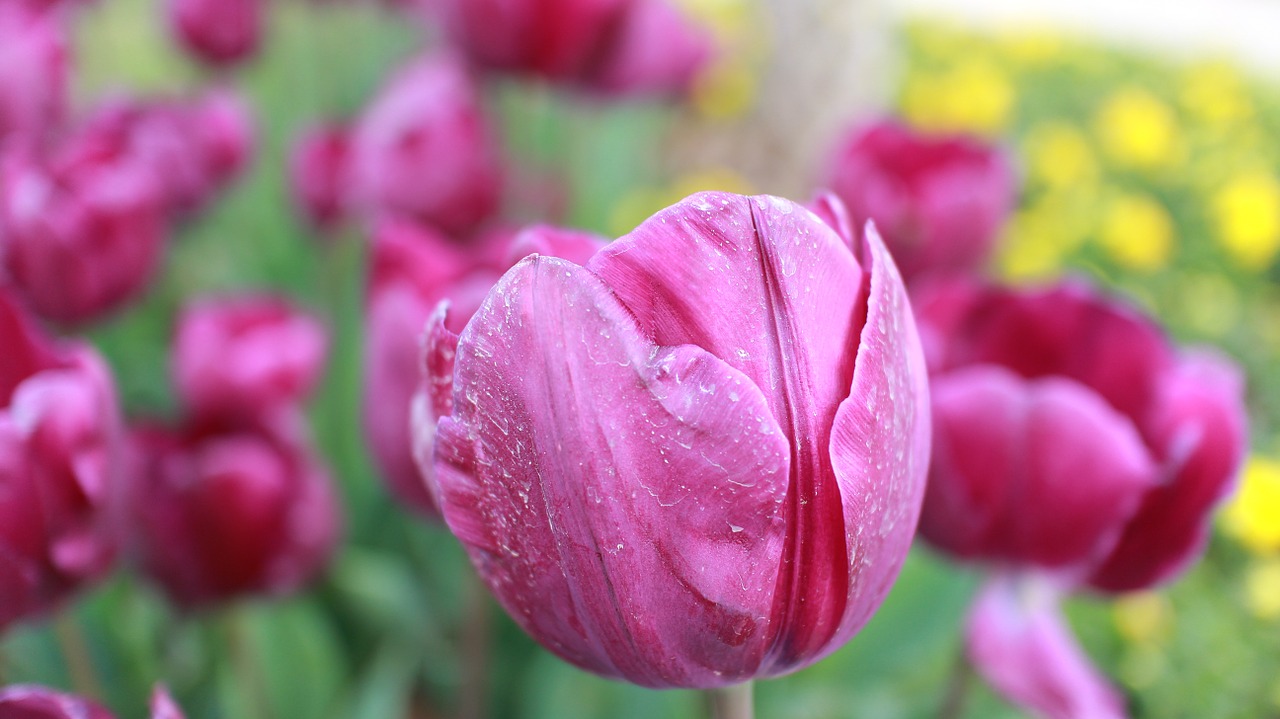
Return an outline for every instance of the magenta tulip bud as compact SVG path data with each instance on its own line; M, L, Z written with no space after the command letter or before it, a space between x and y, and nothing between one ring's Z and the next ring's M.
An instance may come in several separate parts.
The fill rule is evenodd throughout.
M196 418L177 431L145 427L134 432L140 484L134 503L136 542L144 570L180 608L192 610L250 595L282 596L296 591L322 569L334 549L339 533L338 507L326 473L290 412L248 421Z
M153 691L151 702L151 719L185 719L185 715L170 695L166 688L162 686L156 686Z
M519 0L501 3L470 0L443 0L437 4L449 35L472 63L483 68L545 78L611 94L682 94L687 90L694 76L712 55L709 34L685 18L666 0Z
M853 244L804 207L778 198L702 193L667 208L581 265L534 254L506 273L459 335L441 318L427 326L423 403L433 403L434 428L415 412L415 435L434 432L434 478L445 521L468 550L474 565L512 617L547 648L581 668L651 687L715 687L796 670L839 648L869 619L888 591L908 551L923 495L930 434L925 366L903 283L873 228Z
M319 321L293 307L286 299L274 296L248 295L196 301L185 308L178 319L171 367L177 394L195 414L250 417L300 406L318 383L324 368L327 346L327 331Z
M229 90L219 90L207 94L197 103L192 103L186 110L192 127L195 143L211 185L215 190L224 188L244 172L253 157L256 135L252 110L244 98Z
M103 576L112 566L118 542L120 502L123 493L118 468L119 413L108 368L95 351L78 343L56 344L38 333L11 293L0 285L0 397L0 629L19 619L49 612L78 589Z
M1033 580L1018 581L1003 576L992 579L981 591L969 616L965 640L969 660L988 683L1019 706L1049 719L1124 719L1127 715L1122 697L1093 666L1075 640L1059 609L1060 599L1052 587Z
M69 75L68 51L64 32L53 13L43 13L16 3L10 2L0 7L0 141L10 141L13 137L41 140L62 122L66 106Z
M326 125L309 129L298 138L293 148L289 165L290 187L295 206L312 227L322 231L333 230L344 222L350 209L352 186L351 170L350 133L346 126Z
M1015 568L1048 570L1108 592L1146 588L1170 579L1202 552L1212 510L1230 489L1246 448L1246 422L1240 373L1228 360L1198 352L1177 353L1151 321L1077 283L1026 292L954 282L923 286L916 303L931 365L935 446L929 491L921 524L922 535L940 549L958 557Z
M257 53L263 29L265 8L260 0L167 0L167 12L170 26L180 46L198 60L216 67L227 67L244 61Z
M14 685L0 690L0 719L114 719L113 715L101 706L83 698L35 685Z
M75 325L97 320L123 307L146 289L162 257L169 226L154 177L131 157L85 151L89 143L68 147L49 160L22 151L0 156L0 265L38 314L60 324Z
M1003 224L1011 212L1016 198L1016 180L1010 163L1003 153L972 136L924 136L890 120L855 130L840 143L827 170L825 184L845 202L857 227L874 219L907 281L929 273L964 274L980 269L990 257Z
M477 90L461 65L452 59L437 56L418 59L398 72L361 117L352 138L352 171L361 203L369 213L406 216L454 235L468 234L493 214L498 205L503 175L495 137L484 114Z
M402 222L383 222L375 231L367 302L364 423L370 447L392 492L417 512L430 517L439 517L439 510L415 462L410 431L410 400L419 383L421 350L419 335L436 306L443 301L449 301L451 330L460 331L504 271L520 259L533 252L585 262L605 241L591 234L546 227L533 227L514 235L494 235L483 246L463 248L430 230Z

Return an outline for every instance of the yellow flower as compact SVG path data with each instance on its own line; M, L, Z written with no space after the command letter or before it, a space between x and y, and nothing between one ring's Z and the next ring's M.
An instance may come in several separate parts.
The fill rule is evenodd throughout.
M1015 64L1033 67L1049 64L1059 57L1064 51L1066 44L1062 35L1049 28L1011 28L998 34L996 38L1006 57Z
M1213 196L1212 205L1218 231L1218 238L1235 262L1244 269L1261 270L1270 265L1280 247L1280 184L1273 175L1264 171L1253 171L1238 175L1232 179Z
M1166 266L1173 251L1175 229L1173 222L1163 205L1152 197L1141 194L1126 194L1116 198L1109 203L1102 218L1098 239L1102 246L1115 261L1122 266L1130 269L1149 272Z
M1245 579L1245 603L1250 612L1259 619L1270 620L1280 619L1280 559L1273 558L1258 563L1249 569Z
M1014 106L1015 90L1007 76L989 60L978 57L967 57L944 73L908 77L902 101L904 115L915 125L929 129L969 131L989 135L996 134L1007 126Z
M1098 169L1092 148L1084 134L1069 123L1051 120L1036 125L1028 131L1023 146L1031 177L1055 189L1063 189L1092 181L1098 176Z
M725 61L717 61L697 76L692 89L691 98L694 106L702 116L712 119L726 119L739 116L749 111L755 102L757 91L757 77L753 69L743 62L726 57Z
M1173 608L1169 601L1161 594L1154 592L1141 592L1124 596L1113 603L1112 611L1113 620L1120 634L1128 641L1135 644L1159 644L1167 639L1173 627Z
M1182 80L1179 100L1189 114L1213 125L1224 125L1251 117L1253 112L1249 91L1238 69L1228 62L1214 61L1195 65L1189 68Z
M1180 154L1180 142L1177 118L1172 109L1159 98L1140 87L1127 87L1114 92L1103 105L1095 120L1096 130L1108 155L1123 166L1144 169L1158 168L1174 163Z
M1033 281L1047 279L1060 273L1068 255L1078 248L1084 238L1081 225L1072 218L1080 215L1071 210L1073 203L1053 198L1047 199L1018 211L1007 225L1000 247L1002 248L999 265L1005 277L1012 281Z
M1280 551L1280 461L1253 454L1246 463L1241 484L1221 515L1225 531L1247 548L1256 553L1272 553Z

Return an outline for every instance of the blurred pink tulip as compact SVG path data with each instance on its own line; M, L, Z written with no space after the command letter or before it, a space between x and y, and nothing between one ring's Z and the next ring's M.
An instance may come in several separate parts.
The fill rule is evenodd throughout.
M415 464L410 433L410 400L420 381L422 328L439 302L449 300L451 329L459 332L504 271L525 255L537 253L585 262L605 241L591 234L540 226L516 234L500 233L485 239L481 245L464 248L429 230L403 222L386 221L374 233L366 316L364 424L370 447L393 494L425 516L439 517L439 510Z
M177 41L183 49L202 62L218 67L225 67L245 61L257 53L260 44L266 10L263 0L166 0L169 23Z
M478 571L514 619L551 651L582 668L650 687L714 687L796 670L839 648L869 619L888 591L909 548L922 498L929 447L925 366L905 289L874 229L856 243L804 208L780 198L701 193L664 210L581 265L532 255L506 273L459 335L438 311L428 327L423 397L433 411L415 414L414 434L435 433L434 476L444 518L468 551Z
M0 143L25 140L42 141L62 122L66 107L69 72L68 50L64 31L53 14L37 12L18 3L0 4Z
M502 183L502 171L496 138L485 117L476 88L459 63L445 56L418 58L396 74L362 115L352 137L352 171L358 199L368 213L406 216L454 235L468 234L498 208Z
M448 34L471 62L482 68L531 75L611 94L683 94L712 53L709 33L687 20L666 0L440 0L436 3Z
M97 704L73 695L34 685L14 685L0 690L0 719L114 719L112 714ZM184 719L184 715L163 687L157 687L154 692L151 705L151 719Z
M199 415L236 416L257 416L300 406L318 383L324 368L327 346L327 331L318 320L300 311L282 297L263 295L247 295L200 300L187 305L178 318L171 368L177 393L187 408Z
M874 219L907 281L929 273L969 273L982 268L992 253L997 237L1016 200L1016 182L1012 166L1004 154L975 137L922 135L890 120L855 129L837 146L823 182L846 203L856 227Z
M139 428L134 435L139 487L132 507L137 547L143 569L177 605L190 611L250 595L284 596L299 589L322 569L335 547L340 528L337 502L325 471L291 412L248 420L196 417L176 431L155 427Z
M123 490L118 466L119 416L109 369L94 350L78 343L55 343L38 333L9 290L0 285L0 396L0 629L19 619L49 612L76 590L101 577L111 568L116 552Z
M324 125L308 129L297 138L292 151L289 165L290 187L295 206L313 228L323 231L331 231L344 222L350 210L353 187L351 172L350 131L347 127L339 125Z
M146 289L161 260L169 227L156 178L135 157L104 152L88 139L78 136L50 158L18 150L0 156L0 261L9 278L42 317L68 326L97 320L125 305Z

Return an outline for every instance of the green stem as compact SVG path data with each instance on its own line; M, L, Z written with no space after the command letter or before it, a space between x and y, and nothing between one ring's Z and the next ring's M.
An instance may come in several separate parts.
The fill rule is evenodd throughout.
M248 698L247 704L251 719L268 719L273 716L262 671L252 646L247 614L243 608L232 607L226 610L222 618L221 628L226 651L234 681L240 692L244 692Z
M80 624L70 612L63 612L53 623L53 630L74 690L78 694L87 698L100 700L104 698L103 685L96 672L88 644Z
M938 719L959 719L963 716L973 678L973 669L966 656L962 646L953 665L947 684L944 696L938 712Z
M706 691L707 706L710 719L753 719L754 715L753 692L753 685L750 681L740 684Z
M483 581L473 572L467 572L466 605L460 642L462 669L457 706L457 719L483 719L486 715L486 700L488 685L488 663L491 638L491 601Z

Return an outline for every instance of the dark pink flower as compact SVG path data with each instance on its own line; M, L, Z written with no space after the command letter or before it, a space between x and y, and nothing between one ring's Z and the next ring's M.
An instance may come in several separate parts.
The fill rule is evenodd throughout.
M178 430L148 427L138 429L134 435L139 487L132 507L137 547L144 571L182 608L196 609L250 595L281 596L298 590L324 567L336 544L339 531L338 506L326 473L291 412L248 420L194 417Z
M327 332L316 318L302 312L282 297L266 295L244 295L195 301L184 308L177 322L171 368L177 393L187 408L200 415L254 416L300 406L315 387L323 372L327 347Z
M488 69L531 75L609 93L680 94L686 91L698 69L712 56L709 34L686 19L666 0L442 0L437 4L449 36L475 65Z
M12 142L15 137L41 141L62 122L66 107L69 72L68 50L64 31L53 13L36 11L14 1L0 5L0 142Z
M1001 229L1015 202L1016 182L1010 162L1000 151L971 136L923 136L891 120L853 130L836 148L823 180L848 206L856 227L874 219L907 281L928 273L967 273L979 269L988 260Z
M26 296L34 310L47 319L69 325L91 322L121 308L145 290L161 260L169 227L159 188L153 175L135 157L104 151L78 137L50 158L19 150L0 156L0 261L12 284Z
M440 301L449 301L451 330L459 332L506 269L528 254L537 253L585 262L605 241L591 234L546 227L533 227L517 234L501 233L485 239L481 245L464 248L427 229L407 223L387 221L375 230L366 313L364 425L370 446L392 491L412 508L430 517L440 513L415 463L409 428L410 400L421 379L421 330Z
M415 434L435 432L434 477L444 517L503 606L540 643L581 668L648 686L712 687L786 673L813 662L845 643L879 607L906 555L923 495L929 440L925 368L905 289L875 231L854 243L799 205L777 198L701 193L667 208L581 265L534 254L506 273L459 335L438 312L427 329L427 376L421 398L433 411L415 414Z
M214 66L225 67L244 61L256 54L261 40L266 9L262 0L166 0L169 24L181 47L200 61Z
M76 696L34 685L14 685L0 690L0 719L114 719L112 714L95 703ZM184 715L163 687L155 687L151 705L151 719L184 719Z
M39 334L12 294L0 285L0 397L0 629L18 619L49 612L78 589L103 576L112 565L117 549L120 503L123 492L118 464L118 411L111 379L105 364L91 348L76 343L56 344Z
M459 63L444 56L418 58L395 74L359 119L352 140L352 174L363 209L375 215L388 214L409 217L454 235L468 233L497 210L502 182L502 170L495 136L484 114L476 87Z
M353 188L351 173L350 130L343 125L323 125L308 129L297 138L292 151L289 166L290 189L296 207L312 227L323 231L332 230L346 220L350 207Z

